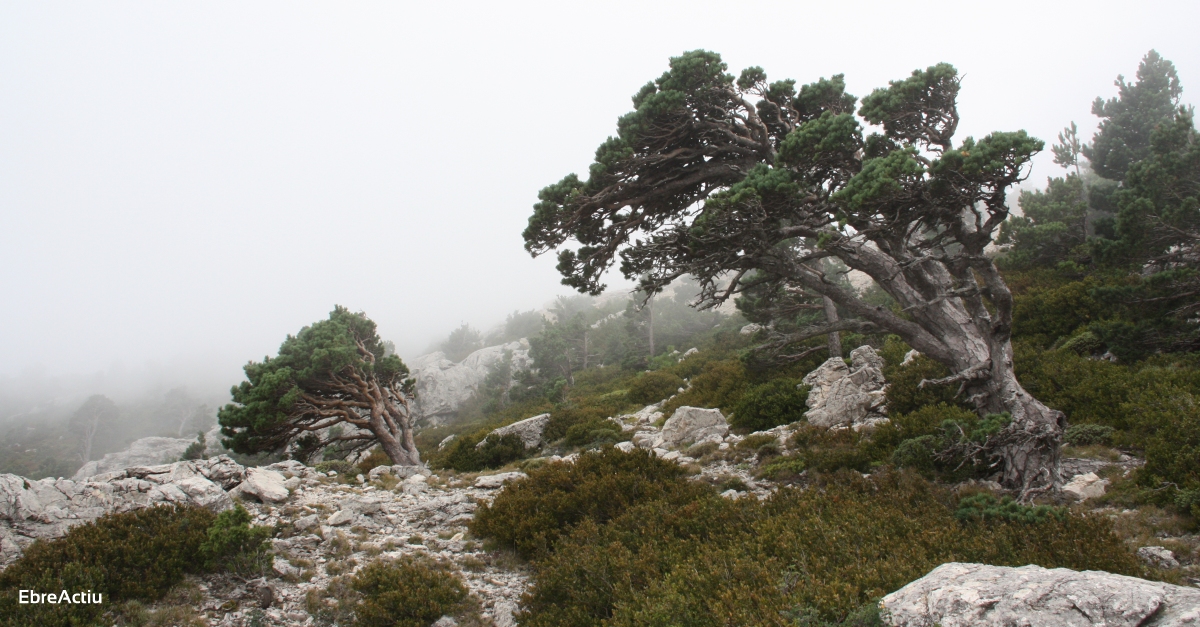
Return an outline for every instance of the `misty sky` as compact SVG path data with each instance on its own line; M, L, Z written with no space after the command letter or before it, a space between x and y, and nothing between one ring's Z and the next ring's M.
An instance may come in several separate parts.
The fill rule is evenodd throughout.
M973 3L654 2L620 3L5 2L0 8L0 376L137 373L226 388L240 379L242 364L274 352L287 334L325 316L335 303L366 312L408 358L464 321L482 329L564 292L551 257L530 259L520 236L539 189L572 171L585 172L596 146L612 133L638 87L665 71L668 57L699 47L721 52L735 74L748 65L764 66L770 79L793 78L803 83L844 72L850 92L860 97L916 68L947 60L962 72L959 137L1023 128L1048 142L1072 119L1091 137L1090 103L1097 95L1112 97L1117 73L1132 76L1141 57L1152 47L1176 64L1189 103L1200 88L1199 6L1194 2L1082 2ZM1029 182L1060 174L1045 151Z

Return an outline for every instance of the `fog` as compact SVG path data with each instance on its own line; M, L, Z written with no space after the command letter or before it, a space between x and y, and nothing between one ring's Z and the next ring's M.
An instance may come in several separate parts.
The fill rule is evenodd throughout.
M764 66L769 78L808 81L842 72L857 97L917 69L946 60L963 73L958 138L1021 128L1049 142L1073 119L1089 139L1096 124L1089 107L1096 96L1112 97L1116 74L1130 76L1151 47L1176 64L1188 103L1200 85L1200 44L1193 33L1200 11L1194 2L1015 2L968 9L977 3L690 2L560 3L11 2L0 5L0 363L0 393L45 397L106 393L125 396L184 384L204 396L238 382L244 362L273 353L286 335L326 316L336 303L367 313L407 359L464 322L484 331L514 310L536 308L564 292L551 257L530 259L520 235L540 188L573 171L585 174L596 146L612 133L638 87L665 71L668 57L699 47L721 52L734 74L750 64ZM1045 150L1026 186L1060 173Z

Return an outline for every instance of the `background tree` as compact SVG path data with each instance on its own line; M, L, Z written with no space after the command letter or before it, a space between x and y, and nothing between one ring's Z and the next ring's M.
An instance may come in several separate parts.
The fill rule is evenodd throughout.
M1200 136L1195 127L1192 109L1181 107L1169 123L1160 124L1153 135L1149 154L1131 166L1116 196L1119 210L1115 223L1115 240L1103 242L1102 250L1109 261L1126 266L1137 278L1132 286L1107 290L1101 297L1126 303L1141 314L1132 320L1107 322L1094 329L1108 345L1127 348L1121 352L1131 357L1143 356L1152 352L1192 351L1200 349L1200 325L1196 322L1200 309Z
M451 332L447 340L440 345L440 350L446 354L448 360L458 363L475 351L483 348L482 335L465 323L458 328Z
M1119 95L1106 101L1098 97L1092 106L1092 113L1101 119L1091 144L1080 147L1098 176L1117 181L1123 180L1130 166L1149 155L1152 131L1162 122L1172 119L1182 93L1182 89L1173 63L1163 58L1153 49L1142 59L1137 71L1135 83L1127 83L1122 75L1115 82Z
M238 453L281 452L290 450L305 457L331 445L356 453L378 444L395 464L412 465L421 462L413 438L411 406L415 389L407 367L394 355L387 356L373 321L338 305L328 319L314 323L282 342L277 357L249 363L244 368L247 380L232 388L233 403L224 406L218 414L226 447ZM345 427L335 433L333 427Z
M954 143L959 82L955 68L939 63L865 97L858 114L884 131L865 137L841 75L795 89L795 81L769 82L762 68L748 68L736 81L716 53L696 51L671 59L669 71L634 95L634 111L618 119L618 134L600 145L586 182L573 174L542 190L524 235L527 249L535 256L556 248L564 284L595 294L605 289L600 277L621 255L621 272L652 294L687 273L701 281L700 306L715 306L747 288L742 281L753 272L758 284L803 290L831 299L849 318L792 333L794 343L842 330L886 330L950 369L953 374L932 384L958 384L981 414L1007 413L1011 419L980 453L1002 468L1002 483L1027 495L1061 482L1058 463L1064 417L1026 393L1013 374L1011 341L1013 297L985 249L1009 212L1004 195L1044 144L1019 130ZM815 262L829 256L867 274L901 306L901 314L866 303L855 290L843 288ZM577 249L563 248L568 239L580 243Z
M119 414L119 410L113 401L103 395L92 395L82 405L72 416L69 423L69 429L75 436L77 444L77 454L81 463L85 464L90 461L97 433L104 429L109 428L116 420Z

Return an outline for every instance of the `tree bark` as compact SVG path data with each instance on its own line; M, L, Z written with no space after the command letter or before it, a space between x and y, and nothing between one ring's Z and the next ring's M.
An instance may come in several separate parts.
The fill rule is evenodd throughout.
M1001 467L1000 484L1019 492L1022 499L1062 485L1059 450L1065 423L1064 414L1041 403L1021 387L1014 373L1011 340L1013 297L992 261L979 253L955 261L914 259L902 264L878 251L864 246L838 255L849 266L867 273L899 303L911 321L863 302L855 294L831 284L808 272L798 276L804 284L853 313L898 335L912 347L950 368L951 377L921 384L959 385L959 392L973 404L981 416L1008 412L1012 419L1010 424L989 442L987 454ZM984 296L991 303L994 313L985 305Z
M835 331L827 334L827 344L830 357L843 357L843 349L839 332ZM836 305L833 300L826 296L822 296L823 308L827 323L831 325L836 324L839 320Z

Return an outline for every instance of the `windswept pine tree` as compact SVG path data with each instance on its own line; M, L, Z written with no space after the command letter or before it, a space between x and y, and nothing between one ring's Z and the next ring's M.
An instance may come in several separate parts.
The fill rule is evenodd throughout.
M789 341L797 342L839 331L887 331L950 369L951 375L929 384L958 386L981 414L1007 414L1012 418L981 452L1002 468L1002 483L1027 495L1059 484L1059 448L1065 417L1028 394L1014 376L1011 340L1013 297L994 263L984 252L1009 214L1006 191L1026 176L1030 159L1044 144L1020 130L955 141L959 76L950 64L936 64L869 94L855 113L856 98L846 93L842 75L797 88L794 80L769 81L762 68L748 68L736 79L715 52L693 51L670 60L670 69L633 96L634 110L618 119L618 133L600 145L586 180L572 174L542 190L524 235L527 250L536 256L556 249L563 283L592 294L603 291L602 274L619 261L621 272L652 294L685 274L701 281L700 306L713 307L747 290L767 286L830 299L847 317L795 331ZM829 275L822 261L831 258L868 275L899 304L899 312L869 303ZM882 131L865 133L860 119Z
M218 412L225 446L238 453L287 452L304 459L331 445L352 453L379 445L394 464L413 465L421 462L413 437L412 402L414 398L414 383L405 364L395 354L389 354L377 333L374 321L338 305L328 319L314 323L282 342L278 356L245 365L246 381L232 388L233 401Z

